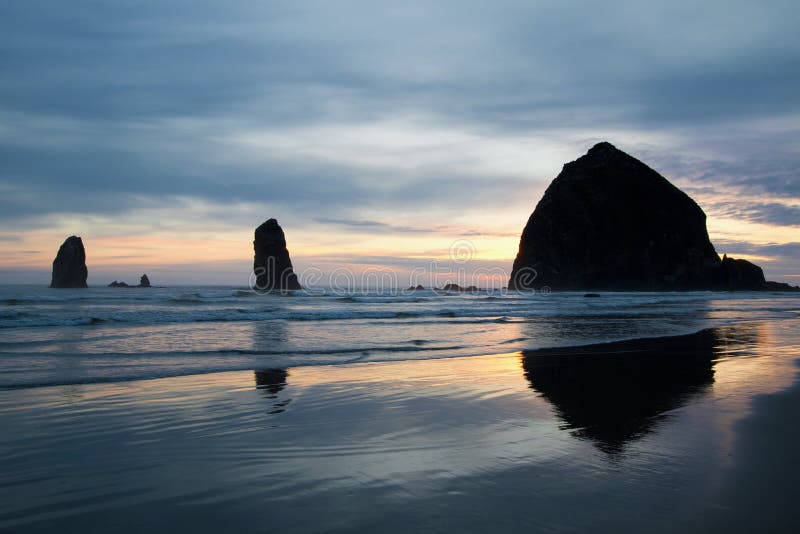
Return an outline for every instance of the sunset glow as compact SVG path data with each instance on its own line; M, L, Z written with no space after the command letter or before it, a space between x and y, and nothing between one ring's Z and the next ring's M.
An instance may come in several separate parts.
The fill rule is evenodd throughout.
M786 16L755 25L731 18L732 33L716 40L699 21L720 11L705 5L690 22L671 9L659 13L659 28L675 19L685 38L667 41L633 9L601 29L584 23L591 15L569 25L587 44L577 56L546 21L550 9L514 4L507 17L489 17L477 6L401 8L391 14L366 5L344 20L333 6L299 7L290 13L245 1L224 12L204 3L194 11L189 31L178 13L144 9L117 16L111 6L84 16L50 9L37 18L9 6L6 20L24 21L6 28L2 38L17 68L0 96L0 143L4 164L0 174L3 225L0 234L0 274L6 282L46 283L52 258L64 238L75 233L86 241L91 281L101 283L147 270L164 282L246 284L254 228L269 218L277 218L287 234L290 253L301 268L365 263L403 271L416 264L447 259L448 248L459 239L475 242L474 259L510 270L522 228L553 177L596 142L606 140L653 167L697 200L707 213L710 236L720 253L762 260L768 278L780 280L796 276L800 247L800 192L798 188L798 101L792 88L797 70L790 67L797 47L790 38L776 44L772 36L797 33ZM145 47L151 60L115 61ZM196 46L211 49L194 71ZM723 99L716 87L738 88ZM449 20L460 13L447 29L433 21ZM527 20L522 34L512 21ZM595 13L598 7L586 5L583 14Z

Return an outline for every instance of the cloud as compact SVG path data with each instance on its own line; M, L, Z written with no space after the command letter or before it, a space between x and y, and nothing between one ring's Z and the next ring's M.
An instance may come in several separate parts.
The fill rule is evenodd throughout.
M232 4L217 1L108 3L33 0L0 3L0 162L0 222L13 233L39 229L68 232L77 220L101 233L100 222L120 233L211 232L236 226L244 232L271 215L296 228L331 225L347 233L516 237L544 189L564 162L576 159L595 141L608 139L685 187L707 195L733 194L743 200L735 214L757 222L796 226L797 208L772 200L800 198L800 37L795 2L676 1L656 6L633 1L586 2L475 1L405 2L389 6L363 1L289 3L247 0ZM745 195L765 196L753 204Z
M356 220L346 219L318 218L314 220L321 224L343 226L354 231L389 233L410 233L429 234L433 233L467 237L518 237L520 232L498 232L484 229L447 225L421 226L407 226L395 225L379 221L354 219Z
M775 257L779 257L790 260L800 260L800 242L778 244L756 245L744 242L722 242L718 244L731 252L731 255L739 254L758 255Z
M730 218L738 218L760 223L765 223L783 226L800 226L800 206L782 204L778 203L752 203L743 199L736 202L729 202L712 205L710 209L718 215Z
M409 233L431 233L437 231L437 228L423 227L397 226L382 222L367 220L355 220L324 218L317 218L316 221L322 224L329 224L348 227L353 230L364 230L372 232L377 231Z

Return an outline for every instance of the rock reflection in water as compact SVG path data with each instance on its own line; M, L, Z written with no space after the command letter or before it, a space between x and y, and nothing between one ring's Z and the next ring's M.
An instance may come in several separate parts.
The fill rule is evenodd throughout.
M713 366L722 336L728 344L731 338L718 330L705 330L692 335L618 342L575 348L563 348L523 351L522 366L531 387L554 406L558 416L576 437L590 440L601 450L611 455L621 454L626 444L647 434L666 413L683 405L693 396L700 394L714 382Z
M289 374L286 369L264 369L264 370L254 370L256 388L262 391L265 398L273 401L271 410L267 413L274 414L283 412L285 408L291 401L291 399L280 400L279 393L286 387Z

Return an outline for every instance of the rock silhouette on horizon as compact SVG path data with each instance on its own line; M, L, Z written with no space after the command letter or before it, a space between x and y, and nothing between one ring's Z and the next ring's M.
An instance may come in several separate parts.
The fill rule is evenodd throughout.
M479 288L473 285L471 286L463 287L456 283L448 282L443 287L440 291L455 292L474 292L479 291Z
M297 277L294 273L284 233L276 219L269 219L255 230L254 249L255 254L254 263L254 274L256 278L254 289L261 291L275 291L298 290L302 289Z
M509 283L510 289L537 289L545 286L558 290L781 290L798 289L786 284L765 281L761 268L745 260L719 257L708 237L705 212L690 197L648 166L606 142L601 142L575 161L565 164L561 172L548 187L524 228Z
M87 284L88 270L86 264L86 259L84 246L80 237L72 235L66 239L59 249L52 266L51 288L86 288Z
M132 287L143 288L147 288L151 287L150 281L146 274L143 274L140 278L140 282L137 286L132 286L123 281L119 281L115 280L108 285L108 287L121 287L125 288Z

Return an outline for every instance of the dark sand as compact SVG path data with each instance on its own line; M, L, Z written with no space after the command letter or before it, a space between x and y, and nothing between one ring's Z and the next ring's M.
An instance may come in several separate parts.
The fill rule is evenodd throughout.
M160 531L229 532L426 531L522 532L629 531L668 532L799 531L800 511L794 503L794 477L800 456L800 439L795 427L800 408L796 370L800 352L799 320L743 324L681 337L469 358L256 370L120 383L36 388L0 391L0 459L0 529L5 531L122 532Z

